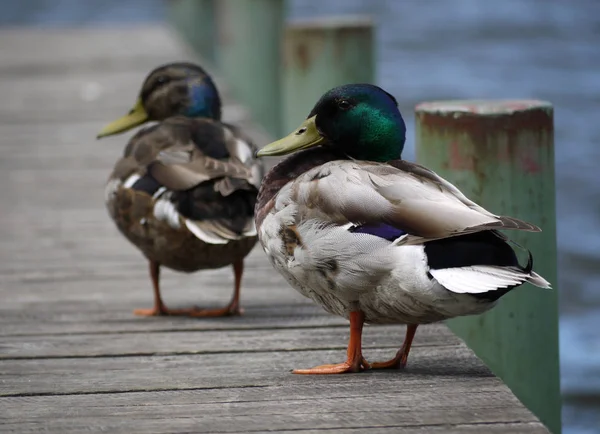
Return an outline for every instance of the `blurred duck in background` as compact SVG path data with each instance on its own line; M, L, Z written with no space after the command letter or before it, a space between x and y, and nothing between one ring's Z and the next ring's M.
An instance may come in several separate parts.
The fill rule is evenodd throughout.
M105 202L111 217L122 234L141 251L148 260L154 295L153 308L134 310L136 315L181 315L209 317L241 314L240 291L245 259L257 241L253 212L263 172L262 164L254 158L255 149L251 141L234 126L221 122L221 99L211 77L199 66L188 63L172 63L155 69L145 79L136 103L128 114L109 124L98 134L98 138L121 133L150 121L159 121L137 132L126 145L123 156L116 163L105 189ZM217 309L188 308L171 310L162 301L159 278L161 266L188 273L204 269L214 269L231 265L234 270L234 290L232 299L226 307Z

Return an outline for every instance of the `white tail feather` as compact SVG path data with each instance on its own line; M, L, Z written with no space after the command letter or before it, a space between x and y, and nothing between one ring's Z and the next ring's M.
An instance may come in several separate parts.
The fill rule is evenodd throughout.
M245 228L243 234L246 237L250 237L257 236L257 231L255 223L254 218L251 218Z
M216 235L203 230L191 220L186 219L185 222L187 229L195 235L199 239L209 244L226 244L230 241Z
M551 284L541 276L535 272L531 272L531 276L528 280L528 282L538 287L545 289L551 289Z
M451 292L475 294L506 288L528 282L536 286L543 288L550 288L550 284L535 272L527 273L517 268L511 267L482 266L474 266L429 270L430 274L443 286Z
M174 204L167 199L161 199L154 202L153 214L157 220L166 221L172 228L176 229L180 228L179 214L176 209Z
M139 175L135 173L131 175L126 179L124 180L123 185L124 188L130 188L140 179L140 175Z

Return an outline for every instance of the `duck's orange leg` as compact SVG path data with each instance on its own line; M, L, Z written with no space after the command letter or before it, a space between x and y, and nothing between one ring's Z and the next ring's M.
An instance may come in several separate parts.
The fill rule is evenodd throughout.
M371 365L371 369L400 369L405 367L407 363L407 359L410 351L413 339L417 329L418 325L408 325L406 331L405 339L402 346L394 358L388 361L384 362L376 362Z
M158 262L150 260L149 263L149 268L150 276L152 281L154 297L154 307L150 309L138 309L134 310L134 315L147 316L151 316L168 315L168 310L164 304L161 297L160 292L159 280L160 274L160 265Z
M241 282L243 271L243 259L236 261L233 265L235 282L234 285L234 293L231 301L226 307L217 309L204 309L196 307L188 308L169 309L163 302L160 293L159 279L160 269L160 264L154 261L149 261L150 269L150 274L153 286L154 298L154 307L150 309L138 309L134 310L134 314L144 316L158 316L160 315L202 317L214 317L240 315L244 312L239 305Z
M347 359L344 363L334 364L322 365L307 369L297 369L292 372L296 374L337 374L353 372L359 372L370 368L369 364L365 359L362 354L361 342L362 338L362 332L364 321L364 314L360 311L350 312L350 337L347 352Z
M233 263L234 277L234 294L229 304L223 308L215 309L202 309L197 307L190 309L182 309L181 311L190 316L197 317L210 317L233 316L243 315L243 310L240 306L240 302L241 282L244 269L244 263L242 258Z

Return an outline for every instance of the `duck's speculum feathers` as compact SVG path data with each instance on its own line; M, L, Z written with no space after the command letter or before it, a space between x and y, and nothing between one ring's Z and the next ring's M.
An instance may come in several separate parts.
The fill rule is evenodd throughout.
M361 233L373 235L387 240L389 241L393 241L402 236L407 234L406 231L384 223L374 224L357 225L350 228L349 231L355 233Z

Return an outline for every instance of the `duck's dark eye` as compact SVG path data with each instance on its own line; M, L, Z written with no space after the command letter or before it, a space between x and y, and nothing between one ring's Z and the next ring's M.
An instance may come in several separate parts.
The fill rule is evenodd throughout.
M163 84L167 82L168 80L166 76L159 76L156 78L156 82L159 84Z
M338 103L338 107L343 110L346 110L350 108L351 106L350 102L346 100L340 100Z

